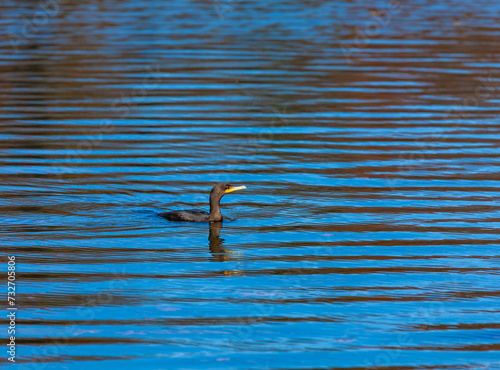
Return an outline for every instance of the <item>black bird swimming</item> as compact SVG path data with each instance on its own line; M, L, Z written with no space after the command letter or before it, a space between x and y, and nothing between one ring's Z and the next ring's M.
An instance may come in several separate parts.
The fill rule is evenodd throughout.
M193 209L177 211L164 212L157 215L165 218L170 221L200 222L215 222L222 221L223 218L220 209L220 201L223 196L228 193L247 188L244 186L234 186L222 183L217 183L212 189L210 195L210 213L197 209Z

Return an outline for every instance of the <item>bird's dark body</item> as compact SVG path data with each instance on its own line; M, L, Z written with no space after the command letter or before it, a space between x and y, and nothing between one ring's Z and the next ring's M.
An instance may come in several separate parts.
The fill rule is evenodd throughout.
M210 214L204 211L196 209L188 209L190 210L185 210L166 212L157 215L165 218L170 221L174 221L197 222L206 222L210 221Z

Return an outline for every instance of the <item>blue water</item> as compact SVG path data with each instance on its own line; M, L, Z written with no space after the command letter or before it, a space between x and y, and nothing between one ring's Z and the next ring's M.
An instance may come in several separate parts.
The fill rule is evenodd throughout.
M484 1L372 1L211 1L3 1L0 7L0 166L0 231L6 272L8 255L16 257L16 364L9 363L7 352L0 355L1 366L23 369L416 369L500 369L499 229L500 147L498 45L500 5ZM226 220L221 224L172 223L155 215L160 211L193 208L208 209L209 189L219 181L248 187L223 197L221 208Z

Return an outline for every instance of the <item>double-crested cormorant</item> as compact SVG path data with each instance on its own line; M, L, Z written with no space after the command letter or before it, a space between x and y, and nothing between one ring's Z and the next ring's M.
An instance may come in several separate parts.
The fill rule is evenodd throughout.
M210 195L210 213L197 209L193 209L177 211L164 212L157 215L165 218L170 221L200 222L215 222L222 221L223 218L220 209L220 201L223 196L228 193L247 188L244 186L233 186L228 184L218 183L212 189Z

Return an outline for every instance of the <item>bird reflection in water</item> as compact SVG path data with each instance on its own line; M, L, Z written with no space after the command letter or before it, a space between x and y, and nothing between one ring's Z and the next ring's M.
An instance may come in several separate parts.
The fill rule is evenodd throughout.
M209 225L209 234L208 238L210 251L212 255L211 261L218 262L222 262L236 259L241 254L236 252L226 250L223 245L224 243L224 239L220 237L220 231L222 227L222 222L210 222ZM233 275L237 271L224 271L224 274L229 274Z

